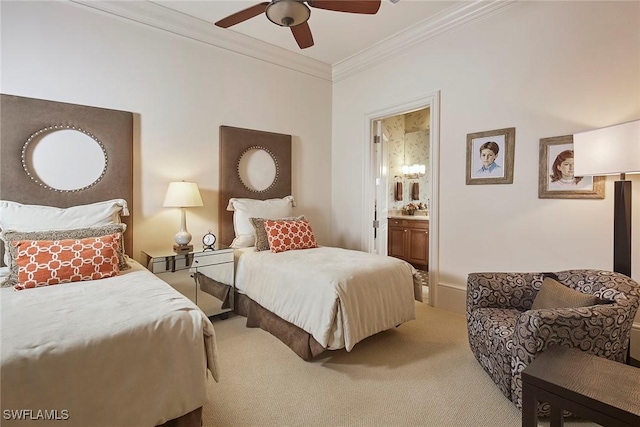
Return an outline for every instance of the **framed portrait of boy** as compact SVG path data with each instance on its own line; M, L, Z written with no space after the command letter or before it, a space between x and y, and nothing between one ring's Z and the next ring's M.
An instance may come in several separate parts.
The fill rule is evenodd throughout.
M539 198L598 199L604 199L604 185L605 177L594 177L588 176L582 177L574 176L573 135L540 139L539 158Z
M480 184L513 184L513 178L515 135L515 128L505 128L496 130L467 134L466 182L467 185Z

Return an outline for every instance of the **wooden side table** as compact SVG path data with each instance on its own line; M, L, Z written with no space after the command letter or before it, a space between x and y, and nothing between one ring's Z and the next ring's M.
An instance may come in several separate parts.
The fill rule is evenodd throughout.
M563 427L563 410L569 411L577 416L591 420L603 426L640 427L640 369L586 353L576 349L557 346L552 346L541 354L522 371L523 392L522 427L537 427L537 412L538 402L548 402L551 406L550 427Z

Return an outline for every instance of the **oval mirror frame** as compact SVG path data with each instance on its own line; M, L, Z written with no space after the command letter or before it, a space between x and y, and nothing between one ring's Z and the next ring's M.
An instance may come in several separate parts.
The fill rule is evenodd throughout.
M108 165L108 158L106 149L102 142L97 139L94 135L79 127L68 125L54 125L43 128L32 134L24 144L21 153L21 160L23 168L28 177L42 188L53 191L64 193L72 193L85 190L97 184L103 178L106 173ZM44 182L40 179L35 171L30 170L28 155L28 151L30 146L48 133L54 132L61 130L70 130L79 132L89 137L98 144L104 159L104 165L98 177L90 183L79 188L67 189L62 189L53 187Z
M243 186L248 190L255 193L264 193L272 189L277 182L280 174L280 170L277 158L269 149L258 145L254 145L247 148L243 151L238 158L237 166L236 169L238 177ZM246 175L243 180L244 170L241 165L243 163L243 157L256 150L267 153L273 162L273 166L275 167L275 171L272 182L264 188L260 189L253 188L248 185L250 180Z

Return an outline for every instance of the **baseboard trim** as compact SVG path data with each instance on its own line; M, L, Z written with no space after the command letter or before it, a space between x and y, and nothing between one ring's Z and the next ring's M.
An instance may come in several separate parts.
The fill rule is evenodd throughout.
M464 315L466 314L466 287L459 286L447 283L440 282L438 285L435 307L439 308L459 314Z
M635 360L632 356L629 361L629 365L639 368L640 368L640 360L636 359Z

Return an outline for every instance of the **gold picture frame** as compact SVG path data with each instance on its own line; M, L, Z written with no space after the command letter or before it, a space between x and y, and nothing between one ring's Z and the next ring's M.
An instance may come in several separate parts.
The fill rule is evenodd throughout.
M515 127L488 131L473 133L467 135L466 185L487 184L513 184L515 133Z
M544 199L603 199L605 177L573 177L573 135L567 135L557 137L541 138L539 152L539 174L538 197Z

